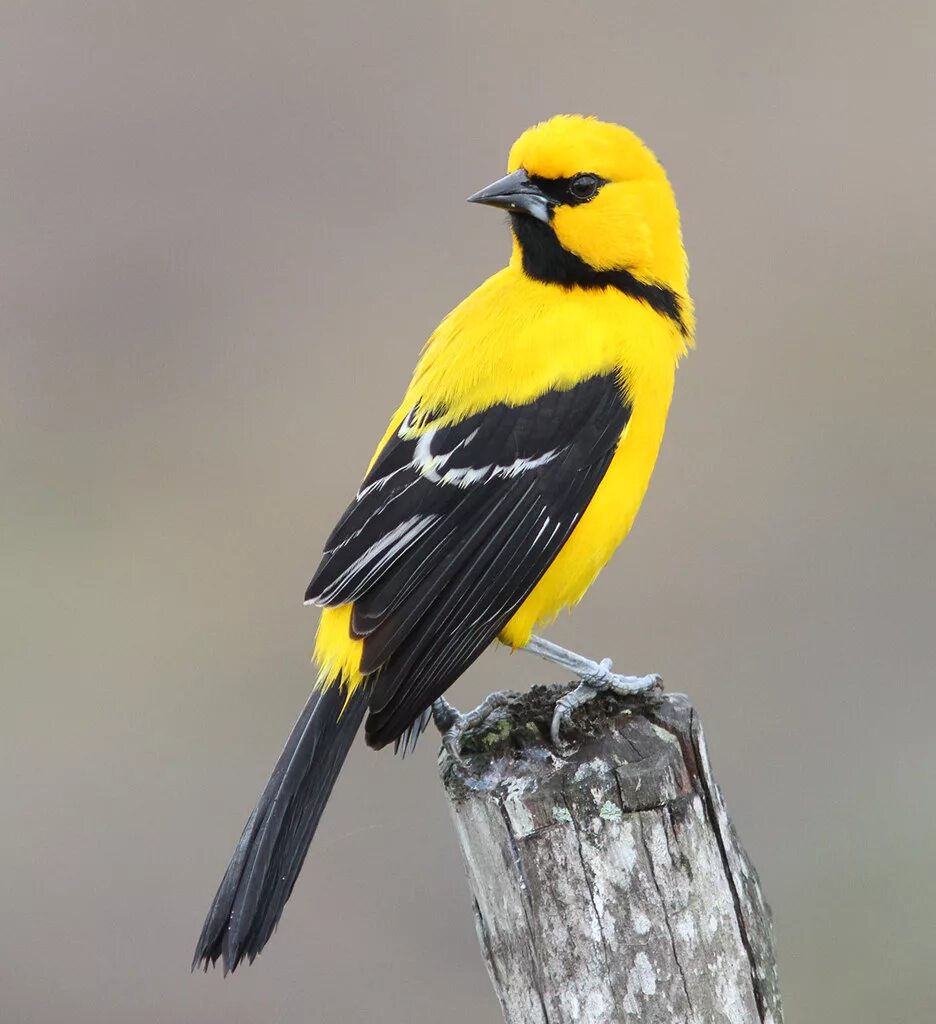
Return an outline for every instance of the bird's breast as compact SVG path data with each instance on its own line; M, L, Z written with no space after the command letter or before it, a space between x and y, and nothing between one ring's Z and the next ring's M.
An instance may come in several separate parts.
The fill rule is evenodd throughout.
M629 388L659 387L658 377L671 375L675 362L674 326L642 302L611 290L566 289L532 280L509 266L485 282L446 317L431 337L418 364L404 405L418 400L427 406L445 407L465 416L499 403L526 404L552 388L569 388L589 377L618 372Z

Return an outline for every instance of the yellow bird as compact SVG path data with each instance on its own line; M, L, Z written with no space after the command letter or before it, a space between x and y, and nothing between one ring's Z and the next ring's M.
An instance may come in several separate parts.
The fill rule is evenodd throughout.
M655 685L658 676L616 676L608 659L596 663L538 637L533 631L579 600L629 531L644 496L662 440L678 362L693 342L694 324L678 210L666 174L652 152L629 129L588 117L559 115L524 132L510 150L507 175L468 199L509 211L512 240L511 260L452 311L431 335L355 497L330 536L305 600L323 608L314 649L319 680L246 827L203 927L192 966L222 961L226 972L260 953L280 918L341 765L363 719L369 746L411 746L433 713L455 755L463 729L491 711L497 697L462 717L441 696L493 640L539 654L577 674L583 682L556 706L553 739L572 710L599 692L635 693Z

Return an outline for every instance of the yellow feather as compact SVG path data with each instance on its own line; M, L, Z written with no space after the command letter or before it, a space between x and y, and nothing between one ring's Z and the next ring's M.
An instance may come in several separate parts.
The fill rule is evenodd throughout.
M625 268L642 281L663 284L677 294L686 331L642 301L614 289L568 289L528 278L516 240L508 266L488 279L445 318L427 342L408 389L378 448L378 453L417 400L425 408L446 407L446 420L455 422L498 403L525 404L554 388L568 388L594 375L617 372L632 405L631 419L605 476L559 555L500 634L503 643L522 647L533 630L579 600L631 528L651 478L672 397L676 364L692 343L694 323L676 203L666 175L651 151L629 130L588 118L561 116L524 132L510 152L509 167L551 179L592 171L609 181L591 203L557 208L552 225L563 246L597 270ZM349 637L351 605L322 611L314 653L323 685L340 680L351 690L363 682L359 670L362 642Z

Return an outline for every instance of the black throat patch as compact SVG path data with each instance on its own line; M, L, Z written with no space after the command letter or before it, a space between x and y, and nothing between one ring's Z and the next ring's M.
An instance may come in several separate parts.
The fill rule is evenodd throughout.
M657 312L674 321L683 337L689 334L682 315L679 297L673 290L662 284L642 282L627 270L595 270L579 257L562 247L552 227L528 215L512 213L510 217L513 231L520 245L525 273L534 279L569 289L576 287L591 289L611 287L644 302Z

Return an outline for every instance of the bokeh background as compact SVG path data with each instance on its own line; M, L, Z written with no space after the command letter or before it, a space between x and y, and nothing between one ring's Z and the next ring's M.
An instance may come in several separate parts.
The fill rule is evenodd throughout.
M485 3L5 2L0 5L0 563L0 1020L12 1023L274 1022L493 1023L501 1019L477 949L464 875L435 772L433 740L404 762L355 746L275 940L256 964L226 980L187 973L203 915L242 826L309 689L314 613L300 604L326 534L352 492L425 338L442 315L508 255L504 218L462 199L503 172L509 142L527 125L558 111L595 112L643 133L667 165L681 204L699 314L698 350L683 366L660 467L631 539L577 612L550 635L635 671L658 670L701 708L721 785L772 902L789 1023L929 1020L936 1004L936 822L933 683L936 538L934 11L932 3ZM456 702L471 706L492 688L558 678L546 665L492 651L454 688Z

